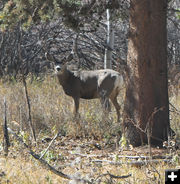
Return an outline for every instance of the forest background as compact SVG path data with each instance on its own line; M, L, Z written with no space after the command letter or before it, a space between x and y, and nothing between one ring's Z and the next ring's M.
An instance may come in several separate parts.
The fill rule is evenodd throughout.
M89 171L86 161L82 158L73 155L82 155L82 154L94 151L97 157L99 152L104 159L120 161L120 155L129 155L129 148L120 148L121 152L112 152L112 157L109 150L114 150L117 132L119 131L119 125L114 122L115 116L114 110L111 114L110 120L102 123L102 114L100 104L96 101L88 102L84 100L80 110L81 113L82 125L81 129L77 129L76 125L73 120L72 109L72 102L70 98L64 95L62 90L53 74L53 65L45 58L45 53L49 52L61 60L62 58L70 53L75 39L77 48L74 56L79 68L86 69L96 69L103 68L104 64L104 53L107 48L106 37L107 33L106 16L106 8L113 9L112 16L112 23L115 34L115 39L114 48L112 54L112 65L114 70L122 71L126 62L128 49L129 17L129 1L123 1L111 3L101 1L94 6L92 12L95 16L83 17L92 1L27 1L23 0L19 1L10 1L2 1L0 4L0 21L1 25L0 40L0 66L1 86L0 90L1 106L1 117L0 121L4 123L4 97L6 98L8 123L11 128L17 130L26 143L31 144L31 134L29 130L29 111L24 88L28 90L28 95L30 99L32 121L35 128L37 139L39 142L38 148L34 147L36 151L40 152L45 149L47 138L52 137L58 132L61 132L61 136L46 155L46 160L58 167L59 163L63 163L63 169L77 174L77 170L83 170L81 174L86 175L90 173L102 181L109 182L118 182L113 178L100 177L100 173L107 171L106 166L102 165L98 171ZM168 2L167 14L168 66L168 73L170 108L170 119L171 125L178 139L180 134L179 125L180 102L178 94L179 86L180 52L179 35L180 29L179 23L180 19L179 2L173 0ZM39 170L39 165L33 166L34 162L18 146L15 141L12 151L12 157L8 160L1 159L2 169L2 181L5 182L9 181L13 183L21 177L21 183L27 183L50 182L55 183L61 179L52 177L53 175L45 171L45 175L37 174L30 169L36 167L35 171ZM167 165L164 167L155 169L152 163L148 165L148 169L144 173L145 179L149 178L149 182L155 181L164 182L163 174L165 168L174 167L179 164L177 151L171 152L170 147L167 151L155 149L154 155L164 155L169 154L175 160L174 165ZM125 181L144 182L143 178L140 174L143 168L136 169L133 165L130 173L135 173L132 178ZM118 173L116 166L112 166L111 171L115 174L120 175L128 172L126 165L118 166ZM143 156L150 152L145 146L136 150L135 147L133 154ZM123 109L125 90L122 90L119 100ZM25 159L21 157L23 166L18 164L19 160L19 155L25 154ZM71 166L77 162L78 168ZM62 151L62 148L69 150L71 154L67 151ZM119 167L124 168L121 174ZM76 144L72 144L72 140L76 140ZM96 170L98 166L90 166ZM29 171L27 172L20 168L25 168ZM12 166L11 161L15 168L11 170ZM29 170L27 165L31 165ZM77 137L83 140L77 140ZM85 164L84 168L80 167ZM152 176L148 176L149 172ZM77 9L82 6L83 8Z

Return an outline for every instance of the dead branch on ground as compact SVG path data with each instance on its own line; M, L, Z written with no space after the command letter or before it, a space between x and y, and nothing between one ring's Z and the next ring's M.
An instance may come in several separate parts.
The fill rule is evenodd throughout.
M57 175L61 177L66 179L73 180L86 183L91 184L93 183L85 179L81 178L77 178L77 177L66 174L65 174L62 172L57 170L46 162L46 161L41 158L40 157L40 156L30 149L26 143L25 144L21 137L18 136L14 131L9 128L8 127L8 131L12 134L13 134L15 138L16 138L18 142L24 146L25 149L26 147L27 152L34 158L40 162L44 167L52 172Z
M6 157L8 154L8 148L10 145L8 133L7 126L7 111L6 98L4 98L4 117L3 132L3 137L4 135L3 140L3 147L5 155Z
M92 162L97 163L102 163L104 162L111 165L122 165L124 164L138 167L149 164L149 163L153 163L157 164L162 162L169 163L171 162L171 159L162 159L160 160L149 160L135 161L127 162L121 161L123 162L118 161L117 163L117 161L103 160L92 160Z
M51 146L52 144L59 135L60 137L60 134L62 133L58 132L51 141L47 148L46 149L42 154L40 157L41 160L47 152Z
M116 176L108 172L105 174L100 175L96 180L92 180L92 181L82 178L66 174L65 174L62 172L56 169L50 165L44 160L41 158L44 156L40 156L30 149L26 143L25 144L21 137L18 136L14 131L9 128L7 128L8 132L9 132L14 135L14 136L20 144L22 144L29 154L43 165L44 167L52 172L57 175L65 179L72 180L73 180L80 183L80 182L85 183L92 184L96 182L99 177L108 176L111 178L116 179L123 179L131 176L131 174L126 175L122 176ZM52 140L50 144L47 149L49 149L50 146L59 134L59 132Z

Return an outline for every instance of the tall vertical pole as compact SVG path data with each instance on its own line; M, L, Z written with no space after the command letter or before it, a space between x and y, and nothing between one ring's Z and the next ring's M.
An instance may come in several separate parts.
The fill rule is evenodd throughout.
M107 68L111 69L112 67L112 52L114 48L114 31L111 24L111 14L109 9L106 10L107 16L107 48L105 50L104 64L104 68L107 69Z

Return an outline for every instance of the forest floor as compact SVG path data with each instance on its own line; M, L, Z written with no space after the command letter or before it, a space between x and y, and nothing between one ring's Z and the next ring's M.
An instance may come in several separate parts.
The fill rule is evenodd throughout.
M71 175L73 177L77 177L91 181L94 181L91 183L106 183L110 184L117 183L127 183L134 184L138 183L145 184L156 183L164 183L165 179L165 169L180 169L179 160L180 151L171 151L166 149L152 148L152 155L153 159L149 161L149 150L148 146L144 146L135 148L117 150L109 145L105 149L103 141L99 141L83 139L75 139L64 137L59 137L53 144L44 157L47 162L56 169L62 171L63 173ZM13 183L21 184L26 183L31 184L50 183L54 184L63 183L84 183L76 180L69 181L58 176L48 170L36 160L31 157L23 147L14 142L15 145L11 146L9 154L6 158L2 153L0 156L0 183ZM43 150L45 150L49 143L39 142L37 146L32 149L41 156ZM128 177L119 179L114 176L126 176L132 175Z
M23 83L13 80L9 82L0 81L0 112L2 115L0 118L0 123L3 124L4 120L4 106L3 101L6 97L7 107L7 118L8 126L16 132L29 147L32 150L38 155L42 155L57 132L61 132L60 136L56 138L43 157L45 161L56 169L75 178L80 178L83 180L78 180L74 179L70 180L64 179L50 171L37 160L36 161L20 143L16 140L14 136L10 135L10 145L8 156L4 156L3 147L3 141L2 126L0 130L1 137L0 142L0 183L25 184L23 183L31 184L48 183L52 184L61 183L83 183L84 179L94 183L102 183L107 184L124 183L135 184L164 183L165 179L165 169L180 169L180 150L175 148L173 145L168 148L151 147L151 151L149 145L134 148L130 145L126 145L122 139L120 147L116 150L116 133L121 129L115 121L116 114L113 108L108 121L104 122L102 118L101 106L98 100L86 101L82 100L80 104L81 124L80 130L74 121L72 113L73 110L72 99L64 94L56 79L49 77L43 81L32 80L28 79L28 94L30 99L32 120L35 127L37 140L36 144L32 143L31 135L28 124L28 113L27 104L24 92L24 88ZM180 139L180 133L179 124L180 118L179 114L180 101L178 97L171 97L170 101L172 105L170 106L171 124L173 129L176 133L177 143ZM119 103L123 109L124 90L119 96Z

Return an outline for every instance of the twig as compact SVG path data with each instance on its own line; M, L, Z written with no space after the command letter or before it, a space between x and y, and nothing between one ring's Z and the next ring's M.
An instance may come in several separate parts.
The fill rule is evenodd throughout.
M46 149L42 154L40 157L41 160L47 152L50 147L55 140L60 134L60 132L58 132L51 141L47 148Z
M137 124L131 119L128 118L128 119L136 128L142 132L142 133L147 134L146 130L144 130ZM163 142L165 140L162 139L151 135L151 139L152 138L156 140L161 141Z
M168 11L171 11L176 13L180 13L180 10L178 9L172 8L168 8Z
M147 159L145 160L154 159L172 159L172 156L157 155L151 157L142 155L143 156L139 155L141 156L132 156L122 155L118 155L118 158L121 158L132 159L130 160L135 159L133 160L142 159ZM73 155L77 155L81 157L85 157L89 158L94 157L102 157L104 156L100 154L98 155L97 155L93 154L95 155L86 154L74 153L70 153ZM111 155L110 155L111 158L115 156Z
M107 176L108 174L111 178L120 179L128 178L129 177L133 175L130 174L121 176L117 176L112 174L107 171Z
M171 106L175 109L176 113L180 115L180 110L179 110L171 103L169 103L170 105Z
M28 123L29 123L32 135L33 138L36 143L36 137L35 132L32 121L31 112L31 108L28 92L27 85L25 76L25 72L24 70L26 69L23 69L23 66L21 70L23 84L24 86L25 92L25 96L28 108ZM20 26L19 30L20 32L20 38L19 38L20 40L18 44L18 54L19 58L22 63L22 64L28 61L23 60L22 56L21 45L22 34L21 25Z
M124 179L129 177L132 176L131 174L120 176L115 175L111 174L108 170L107 173L96 176L98 177L94 180L97 181L99 180L97 179L107 176L111 177L110 178L110 180L115 179ZM109 182L107 183L111 183L113 182Z
M31 108L28 92L26 80L24 74L23 75L23 83L25 91L25 96L28 108L28 120L30 127L32 135L33 138L36 143L36 137L34 127L32 121L31 112Z
M144 159L148 160L151 159L149 156L142 156L144 155L140 156L142 155L138 156L125 156L119 155L118 158L135 159L133 160L138 159ZM154 155L156 156L152 156L152 159L172 159L172 156L168 156L158 155Z
M93 183L88 180L81 178L80 178L66 174L65 174L62 172L57 170L46 162L46 161L41 158L40 157L40 156L30 149L26 143L25 144L21 137L18 136L14 131L9 128L8 127L8 131L14 135L14 136L19 142L20 143L26 148L28 153L41 163L44 167L52 172L57 175L63 178L71 180L74 180L78 182L82 182L90 184L91 184Z
M6 99L4 96L4 117L3 132L4 137L3 140L3 144L4 142L3 147L5 154L6 157L8 154L8 148L10 145L8 132L7 127L7 110Z
M141 166L146 165L150 163L156 163L165 162L169 162L172 160L170 159L163 159L161 160L150 160L138 161L124 162L118 162L106 160L92 160L92 162L95 162L100 163L105 162L111 165L121 165L123 164L137 166Z
M127 178L133 175L130 174L121 176L118 176L114 175L107 171L107 173L99 175L100 176L97 176L96 180L97 182L98 178L106 176L108 176L112 179L122 179Z
M149 150L149 154L150 158L152 158L152 154L151 143L152 131L153 121L154 115L158 112L163 110L163 106L162 108L157 108L159 109L155 108L154 110L148 119L148 120L145 130L147 137Z
M89 158L94 157L102 157L104 155L90 155L86 154L74 153L70 153L73 155L77 155L81 157L85 157Z

